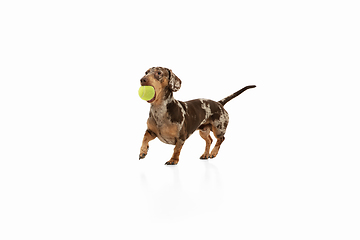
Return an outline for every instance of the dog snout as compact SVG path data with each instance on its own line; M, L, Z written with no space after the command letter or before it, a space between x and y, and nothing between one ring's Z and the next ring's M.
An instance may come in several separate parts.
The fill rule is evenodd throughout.
M146 77L143 77L140 81L141 85L147 84L148 80Z

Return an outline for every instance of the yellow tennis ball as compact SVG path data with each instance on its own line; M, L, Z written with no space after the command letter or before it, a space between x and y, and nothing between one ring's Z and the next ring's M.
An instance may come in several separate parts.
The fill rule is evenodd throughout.
M152 99L155 95L155 91L153 87L151 86L141 86L138 91L138 93L141 99L146 100L144 101L148 101Z

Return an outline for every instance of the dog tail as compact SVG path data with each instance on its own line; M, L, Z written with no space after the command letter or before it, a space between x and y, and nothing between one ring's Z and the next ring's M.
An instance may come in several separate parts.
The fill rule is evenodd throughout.
M219 103L223 105L223 106L229 101L236 97L248 89L257 87L254 85L250 85L248 86L247 86L238 91L227 97L219 101Z

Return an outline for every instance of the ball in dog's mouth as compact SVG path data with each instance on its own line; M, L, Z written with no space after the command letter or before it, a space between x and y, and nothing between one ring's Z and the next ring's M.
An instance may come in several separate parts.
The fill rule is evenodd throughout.
M155 101L156 95L156 90L154 96L154 97L146 102L151 103L154 101Z

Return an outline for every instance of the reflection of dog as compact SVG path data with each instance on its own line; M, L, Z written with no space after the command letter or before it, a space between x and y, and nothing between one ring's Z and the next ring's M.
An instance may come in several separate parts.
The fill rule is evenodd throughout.
M140 81L142 86L152 86L155 90L155 94L154 98L148 101L151 105L149 116L147 123L148 128L145 133L140 151L139 160L145 157L149 147L148 142L158 137L164 143L175 145L174 152L170 160L165 163L167 165L174 165L178 164L180 152L185 141L195 130L199 130L202 138L206 141L205 153L200 157L201 159L214 158L218 153L220 146L225 139L224 135L229 121L229 116L223 106L229 101L248 89L256 87L253 85L248 86L217 102L205 99L197 99L185 102L174 100L173 93L179 90L181 86L181 80L170 70L166 68L157 67L151 68L144 74L146 74ZM210 131L212 131L217 140L216 144L209 155L210 146L212 142L210 135Z

